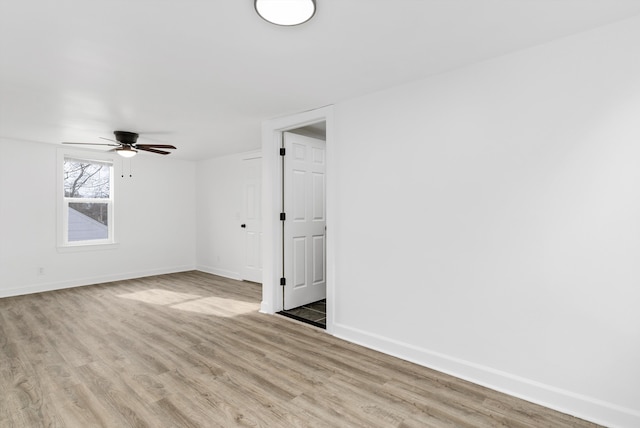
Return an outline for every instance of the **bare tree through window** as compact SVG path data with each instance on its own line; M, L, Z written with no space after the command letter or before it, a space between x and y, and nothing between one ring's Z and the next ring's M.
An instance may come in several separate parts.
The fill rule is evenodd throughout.
M64 165L64 177L65 197L80 198L109 198L110 192L110 169L108 165L97 163L91 163L66 159Z
M105 226L109 226L109 203L111 195L111 166L105 163L66 158L64 162L64 196L67 201L69 210L73 210ZM78 214L73 216L69 215L69 230L68 241L85 240L88 234L76 231L72 226L72 220L75 220L77 225ZM102 232L98 232L98 236L93 237L93 239L106 239ZM107 233L105 228L103 233Z

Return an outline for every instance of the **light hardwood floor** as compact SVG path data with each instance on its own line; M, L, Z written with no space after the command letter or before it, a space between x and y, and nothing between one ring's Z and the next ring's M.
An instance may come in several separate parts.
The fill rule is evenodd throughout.
M234 426L295 427L475 427L496 426L519 427L593 427L593 424L331 337L320 330L282 317L259 314L260 285L229 280L200 272L187 272L9 298L0 299L0 427L230 427Z

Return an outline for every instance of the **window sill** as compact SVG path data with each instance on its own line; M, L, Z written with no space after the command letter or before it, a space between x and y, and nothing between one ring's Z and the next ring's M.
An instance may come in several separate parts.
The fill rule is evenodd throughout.
M56 250L60 253L73 253L78 252L97 251L110 250L117 249L120 244L116 242L117 243L106 243L84 244L58 245Z

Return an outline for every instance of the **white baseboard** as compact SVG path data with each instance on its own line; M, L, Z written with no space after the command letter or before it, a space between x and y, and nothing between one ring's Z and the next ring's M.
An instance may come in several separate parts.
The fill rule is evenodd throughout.
M195 266L177 266L168 268L156 269L114 274L92 277L87 277L61 281L43 283L8 289L0 289L0 298L16 296L76 287L105 283L136 278L195 270Z
M236 280L243 280L238 272L236 272L207 266L197 265L195 269L203 272L212 274Z
M333 335L342 339L460 378L546 407L609 427L640 427L640 412L614 404L538 382L505 372L418 347L340 324L333 324Z
M261 304L259 312L266 314L273 314L274 312L272 306L269 302L263 300L262 302L261 300Z

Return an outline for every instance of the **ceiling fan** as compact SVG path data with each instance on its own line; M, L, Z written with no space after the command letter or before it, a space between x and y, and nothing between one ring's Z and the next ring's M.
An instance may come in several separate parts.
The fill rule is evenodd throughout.
M114 133L116 140L100 137L101 139L114 142L118 144L104 143L84 143L64 142L61 144L93 145L116 147L110 151L114 151L123 157L128 158L135 156L139 150L165 155L170 154L170 152L161 149L176 149L176 147L172 145L162 144L138 144L137 141L139 135L137 133L125 131L114 131Z

